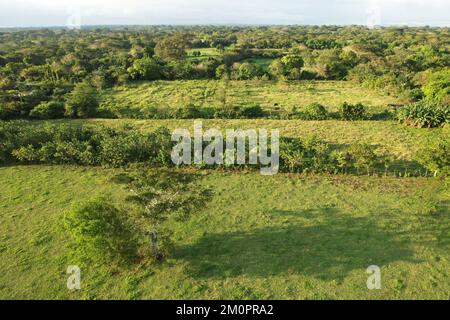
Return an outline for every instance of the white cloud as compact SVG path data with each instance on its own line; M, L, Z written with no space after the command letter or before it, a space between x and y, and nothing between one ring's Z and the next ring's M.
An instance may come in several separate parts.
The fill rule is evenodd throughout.
M376 6L380 8L382 24L391 24L397 21L404 21L408 23L449 25L450 0L292 0L143 0L0 0L0 25L20 26L43 25L63 25L70 15L75 9L81 12L81 23L85 25L100 24L192 24L233 23L289 24L294 23L317 24L363 24L367 19L367 8Z

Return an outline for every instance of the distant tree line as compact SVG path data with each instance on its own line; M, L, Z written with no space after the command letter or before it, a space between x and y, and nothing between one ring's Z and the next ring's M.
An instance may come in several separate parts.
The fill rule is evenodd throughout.
M403 28L399 27L372 29L356 26L343 27L331 26L240 27L206 27L149 27L89 28L77 31L69 31L64 29L10 30L0 32L0 119L6 119L33 116L48 112L56 117L62 113L75 117L88 117L95 106L95 94L98 90L141 80L209 79L224 78L239 80L257 79L268 80L305 80L312 79L335 80L349 80L399 97L406 103L428 98L448 105L450 88L450 58L448 46L449 28ZM202 57L201 50L205 48L217 50L218 55ZM262 58L274 60L265 68L257 61ZM90 101L79 101L80 92ZM193 50L191 55L187 56L188 50Z

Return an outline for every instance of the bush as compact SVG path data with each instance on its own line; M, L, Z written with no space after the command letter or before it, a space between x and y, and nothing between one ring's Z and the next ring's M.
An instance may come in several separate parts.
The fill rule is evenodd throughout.
M450 175L450 138L441 138L439 139L434 139L429 141L426 147L419 150L417 158L419 163L425 167L433 172L435 176L440 175Z
M369 175L371 171L375 168L377 156L375 154L372 146L368 144L354 144L350 146L348 152L352 165L356 168L358 175L361 169L365 168L368 175Z
M175 110L174 118L181 119L193 119L204 118L203 110L199 107L191 104L186 107Z
M241 64L236 72L237 78L240 80L249 80L260 77L264 74L263 69L257 64L245 62L246 63Z
M51 101L47 102L43 102L41 103L33 109L30 113L30 117L40 119L53 119L62 118L64 115L65 110L64 107L63 103L55 101Z
M171 117L171 113L169 109L168 108L153 106L148 106L140 110L140 116L145 119L167 119ZM129 109L127 106L125 109Z
M295 172L300 173L309 171L320 172L326 171L330 169L330 150L329 145L316 139L313 137L304 140L292 138L284 138L280 140L280 168L285 172Z
M264 117L265 114L264 111L260 105L254 104L256 105L250 105L242 107L239 111L241 117L244 118L250 118L248 119L259 118Z
M115 167L127 166L132 163L148 162L154 165L170 165L170 154L173 145L170 132L163 127L150 134L142 134L138 132L125 129L117 130L102 127L94 128L65 125L55 125L31 126L25 123L13 121L5 123L0 122L0 153L2 162L11 161L18 161L24 163L73 164L80 165L101 165Z
M348 120L352 121L359 120L364 120L366 117L366 107L361 103L354 104L350 104L346 102L344 102L341 107L340 111L340 115L343 120Z
M432 74L429 79L427 84L423 87L423 91L426 97L430 99L434 99L442 103L450 103L450 68L445 68L447 69L440 70Z
M239 117L240 115L240 108L236 106L231 107L225 106L221 106L223 107L216 108L214 111L214 118L223 119L235 119Z
M145 162L150 156L151 148L148 138L136 132L131 132L127 134L119 134L103 137L100 150L100 160L102 165L117 168L126 166L130 163L135 162Z
M302 117L306 120L325 120L329 118L329 114L326 108L322 105L318 103L313 103L307 106L306 106Z
M3 102L5 103L0 102L0 120L7 120L17 118L21 116L21 110L23 109L23 105L19 102L15 101L10 101L12 102Z
M447 105L442 105L432 100L423 100L416 103L410 104L399 109L397 113L397 118L399 121L411 126L423 128L429 128L438 127L450 121L450 107Z
M346 120L354 121L357 120L364 120L366 116L366 107L362 104L360 103L353 105L346 102L344 103L343 103L340 109L340 113L341 119Z
M74 204L71 209L64 213L63 226L63 230L68 233L73 242L73 253L80 263L99 263L103 264L115 263L120 264L129 261L136 256L137 250L137 243L134 237L133 229L126 219L126 213L112 205L110 199L105 197L97 197L87 201Z

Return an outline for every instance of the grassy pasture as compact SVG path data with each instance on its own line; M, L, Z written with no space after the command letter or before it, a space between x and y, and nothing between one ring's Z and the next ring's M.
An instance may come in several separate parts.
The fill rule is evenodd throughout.
M195 48L187 50L187 59L190 60L204 60L210 58L216 58L221 56L222 54L215 48ZM194 56L193 52L199 52L202 54L198 57Z
M357 103L361 102L370 107L370 112L381 112L387 109L388 105L396 102L395 98L381 94L366 88L359 87L350 82L340 81L289 81L285 82L263 81L256 80L252 81L229 81L227 86L223 81L213 80L191 80L189 81L159 81L138 83L107 90L102 94L102 108L108 110L138 110L147 108L151 106L173 108L179 108L191 104L206 107L218 107L223 106L224 96L227 106L240 106L258 103L266 110L281 109L291 110L294 106L301 110L305 106L314 102L318 102L328 107L329 111L337 111L342 102Z
M242 61L243 63L246 62L258 64L260 66L261 66L264 71L268 71L270 64L275 60L271 58L251 58Z
M450 213L448 209L449 191L441 180L420 178L401 179L372 177L279 175L273 177L245 174L206 173L201 183L214 191L214 198L187 223L170 222L176 241L173 257L163 265L152 266L137 264L125 270L114 270L107 266L82 269L82 291L70 292L65 288L68 259L65 236L55 230L63 212L74 199L83 199L97 193L112 193L118 204L124 203L125 191L110 181L118 171L104 169L55 166L18 166L0 168L0 271L0 298L133 299L252 299L272 298L277 299L429 299L433 298L448 299L450 292ZM366 287L366 267L376 264L382 269L382 291L369 291Z

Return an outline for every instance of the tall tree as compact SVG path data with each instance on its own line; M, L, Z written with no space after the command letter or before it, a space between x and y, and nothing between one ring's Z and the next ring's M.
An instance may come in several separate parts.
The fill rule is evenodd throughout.
M163 59L168 60L179 60L183 59L186 55L187 42L183 34L176 34L169 37L164 38L158 42L155 48L155 55Z

